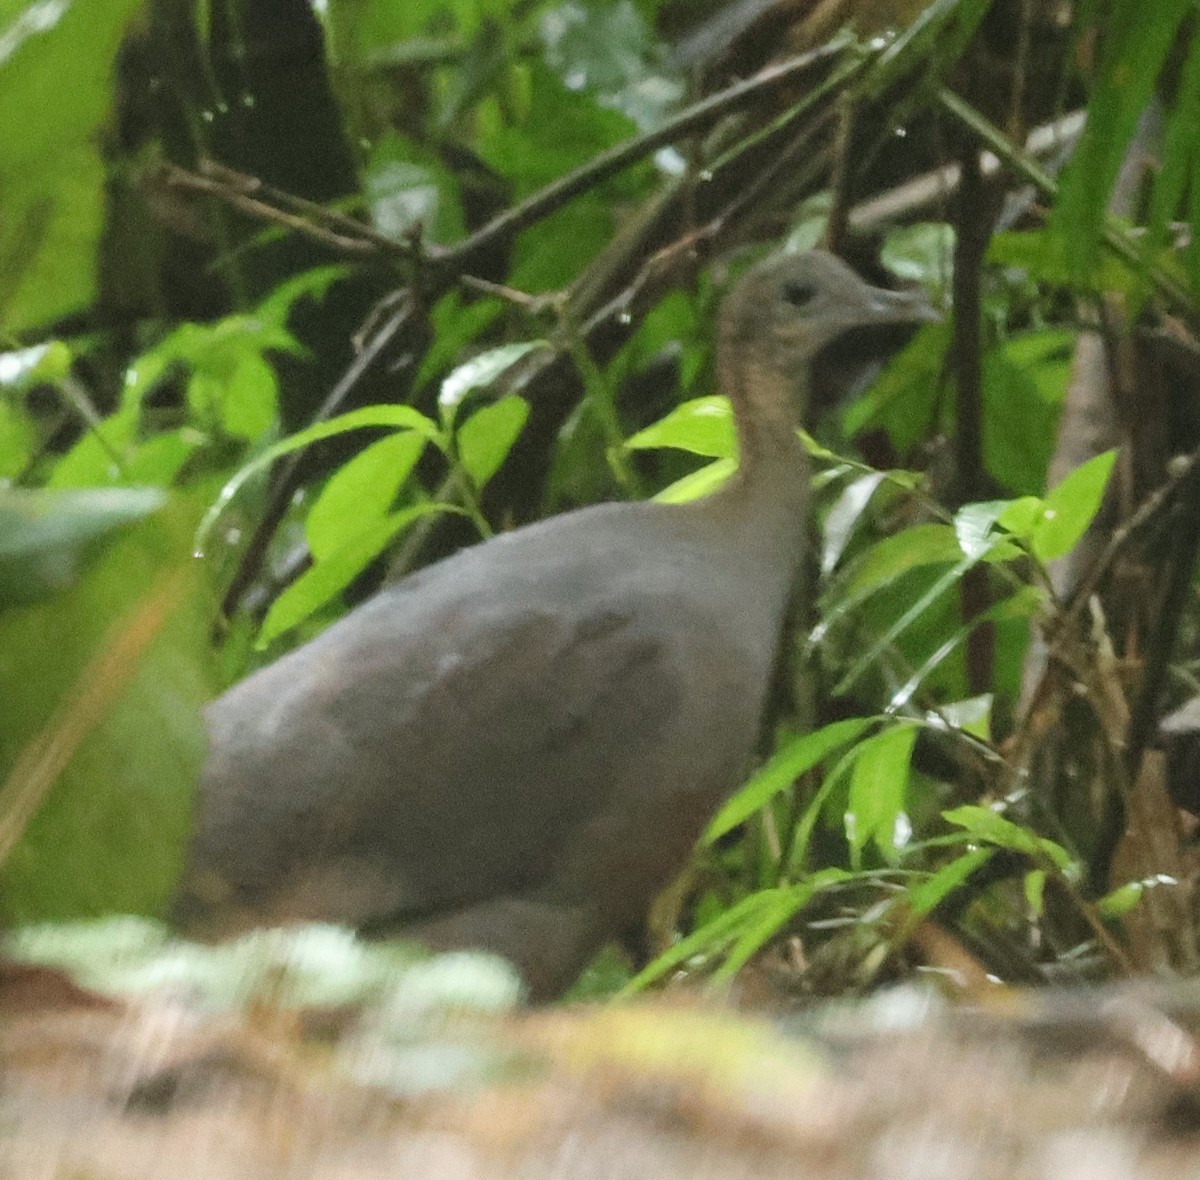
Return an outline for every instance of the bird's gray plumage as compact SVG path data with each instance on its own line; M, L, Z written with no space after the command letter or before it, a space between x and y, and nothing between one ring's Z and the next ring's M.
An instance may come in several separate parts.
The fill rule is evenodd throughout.
M807 465L796 435L792 395L815 349L851 325L914 317L911 303L867 286L833 257L815 253L770 260L748 273L724 305L720 343L722 382L735 403L744 455L743 473L718 495L687 505L611 504L569 513L474 546L383 591L312 641L228 691L209 710L210 753L201 784L200 818L179 913L197 930L219 931L284 920L327 920L378 931L411 933L439 946L482 946L514 960L537 998L561 992L606 939L633 923L682 865L703 824L748 769L804 532Z

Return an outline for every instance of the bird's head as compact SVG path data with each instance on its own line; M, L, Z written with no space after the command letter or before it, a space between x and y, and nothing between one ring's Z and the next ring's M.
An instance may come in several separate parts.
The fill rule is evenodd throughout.
M897 324L927 322L940 318L922 295L873 287L836 256L818 249L802 253L774 255L755 265L740 278L725 302L722 327L723 344L736 350L750 343L785 370L807 365L821 349L851 329Z

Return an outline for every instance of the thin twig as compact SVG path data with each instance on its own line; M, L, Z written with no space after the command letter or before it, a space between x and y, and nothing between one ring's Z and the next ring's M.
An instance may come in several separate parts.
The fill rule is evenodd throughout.
M412 256L407 243L382 236L363 223L267 185L258 178L206 161L200 173L171 164L165 165L161 173L163 181L171 187L206 195L219 199L248 216L303 234L339 252L359 257L378 254ZM303 208L301 213L289 212L281 206L290 205Z

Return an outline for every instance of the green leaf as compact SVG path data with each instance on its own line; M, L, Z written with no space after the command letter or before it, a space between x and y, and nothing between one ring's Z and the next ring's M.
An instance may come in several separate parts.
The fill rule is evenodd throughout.
M908 906L915 917L922 917L930 913L947 897L962 886L994 856L992 848L969 851L946 864L925 880L909 889L907 893Z
M136 357L129 365L124 375L120 397L120 410L128 420L136 421L145 398L171 375L176 359L165 346L165 341L155 348Z
M844 597L855 601L888 585L909 571L922 566L958 562L963 556L954 528L943 524L923 524L910 527L873 545L851 568L849 580L843 592Z
M529 414L529 404L519 396L511 395L480 409L459 428L456 437L456 445L460 462L477 489L482 490L504 461L524 426Z
M1070 286L1076 281L1067 258L1065 245L1060 238L1049 230L1002 231L991 238L986 255L987 261L997 265L1021 269L1032 279L1051 286ZM1139 290L1139 281L1131 266L1109 251L1099 257L1094 282L1096 289L1133 296Z
M1033 869L1025 874L1023 882L1024 895L1031 914L1037 919L1042 919L1044 912L1044 897L1047 875L1045 871L1040 869Z
M19 399L0 399L0 484L18 478L33 461L37 444L38 435L33 422Z
M122 398L123 409L138 403L173 364L183 364L192 371L187 386L188 404L195 418L212 430L220 430L231 437L257 441L273 428L277 415L277 381L274 370L265 357L267 349L288 353L298 353L299 345L285 329L256 315L231 315L208 325L185 323L176 328L147 356L141 357L128 376Z
M1150 99L1182 22L1194 6L1192 0L1161 0L1149 5L1142 0L1116 0L1106 30L1098 83L1089 103L1085 131L1063 175L1058 202L1051 217L1051 228L1064 247L1074 275L1083 282L1091 280L1111 192L1138 121Z
M69 375L72 359L70 348L60 341L50 341L23 349L0 353L0 390L16 393L25 393L38 384L59 381Z
M439 372L456 358L464 348L487 330L504 312L506 306L500 299L479 299L465 305L457 291L452 291L436 303L428 315L434 334L434 340L421 362L414 385L421 389Z
M479 154L497 173L514 180L518 199L555 180L571 170L593 159L596 153L633 136L638 130L631 120L613 110L599 106L590 95L567 89L547 67L537 64L530 69L531 91L528 105L521 122L492 123L486 118L480 120L478 139ZM629 183L624 176L617 183Z
M222 394L222 425L226 433L232 437L256 442L275 426L278 412L277 382L274 370L258 352L246 352L237 361L225 384Z
M436 423L411 407L402 405L375 405L354 410L296 433L265 449L227 481L213 504L206 513L197 531L197 549L203 550L222 511L249 479L285 455L319 441L358 429L383 428L414 431L442 447L443 440Z
M902 610L855 660L834 689L835 695L847 692L890 646L916 624L917 620L956 585L965 573L981 561L1007 560L1020 555L1020 551L1003 535L994 531L994 524L1007 508L1007 502L991 502L967 505L956 514L953 529L940 525L915 526L880 543L868 552L866 564L877 582L880 571L899 566L901 573L928 563L929 556L938 554L945 546L948 532L960 557L952 566L941 560L937 564L946 566L915 599ZM880 586L863 580L861 571L856 571L852 593L847 594L826 611L823 627L829 627ZM957 646L958 636L942 644L920 675L931 669ZM890 708L897 708L920 681L914 678L893 697ZM916 538L909 551L899 543L908 538ZM875 550L884 549L886 561L875 558Z
M0 327L7 336L47 323L87 304L94 296L104 204L105 169L100 154L103 126L111 111L115 62L129 22L142 7L140 0L110 0L104 3L38 1L5 5L0 38L0 172L3 181L3 218L0 222L0 273L5 277L0 297Z
M626 446L632 449L673 448L712 458L734 458L738 454L732 407L725 396L707 396L683 403L657 422L637 433L627 440Z
M820 786L808 802L800 819L792 832L791 849L785 871L791 876L801 872L808 859L812 835L826 805L837 789L843 784L853 768L857 750L852 746L826 774Z
M107 418L97 426L90 428L67 452L56 464L46 484L53 488L80 488L123 484L127 477L127 463L134 448L137 429L137 414L121 410Z
M990 809L973 805L969 805L943 812L943 817L947 822L963 828L979 841L1026 855L1039 860L1048 859L1064 874L1073 874L1076 866L1069 853L1055 842L1039 836L1013 823Z
M177 884L192 816L191 786L198 772L205 740L200 707L211 696L211 599L202 568L190 556L195 509L178 501L111 536L77 582L51 599L0 614L0 697L6 704L0 732L0 832L22 831L22 813L37 806L0 873L0 925L116 912L159 913ZM64 755L69 761L50 783L39 782Z
M918 728L914 723L899 723L862 742L857 749L850 781L849 799L844 819L847 837L853 854L857 858L869 842L873 842L889 860L894 858L897 821L905 809L912 753Z
M710 322L700 311L701 297L681 291L671 291L650 308L618 355L619 374L649 369L666 356L679 355L679 389L689 392L707 359Z
M635 994L696 956L703 955L712 957L737 940L741 940L738 965L763 944L820 891L852 879L852 875L843 870L830 868L809 876L805 881L789 886L762 890L745 897L717 915L714 919L678 942L651 962L628 983L619 995Z
M878 721L874 718L855 718L832 723L814 732L792 740L772 757L738 792L727 801L710 823L701 840L703 844L710 845L757 813L779 793L790 788L797 779L833 753L852 742Z
M977 563L974 558L964 557L958 564L945 569L931 581L924 591L893 619L856 660L834 688L834 695L846 693L868 669L875 665L886 650L915 625L920 617L960 582L963 574ZM845 613L844 604L839 604L839 614Z
M1149 890L1160 888L1178 888L1181 883L1178 878L1165 874L1156 874L1139 880L1130 882L1118 887L1096 901L1095 906L1100 916L1110 919L1120 918L1131 911Z
M520 235L516 243L509 283L522 291L547 292L567 287L577 281L589 261L598 258L603 250L610 245L616 228L612 201L597 190L578 197Z
M273 288L259 303L255 310L255 317L277 328L284 328L296 304L304 299L322 300L333 285L353 275L353 268L346 264L329 264L302 271L286 279Z
M863 395L850 402L842 417L844 433L851 438L870 428L884 429L900 457L908 456L932 428L936 428L944 396L942 392L944 360L951 341L950 327L944 323L923 326L912 340L885 368L880 376Z
M744 920L721 966L714 974L714 983L727 983L780 932L791 923L798 912L810 903L821 890L852 879L852 874L838 868L827 868L811 875L802 882L786 888L765 890L756 895L762 900L753 916Z
M413 231L419 231L423 237L443 244L460 239L465 233L463 214L458 194L458 179L442 162L436 153L390 130L375 140L364 166L364 194L374 228L397 242Z
M95 542L160 510L167 501L159 491L148 489L96 489L73 491L0 489L0 608L17 605L27 605L52 596L76 584L87 561L97 553Z
M1097 455L1077 468L1048 493L1044 501L1042 517L1030 539L1031 548L1040 561L1047 562L1064 556L1072 550L1092 522L1102 503L1105 489L1116 458L1115 450Z
M357 532L324 559L316 562L280 594L269 609L255 646L261 649L330 603L403 531L419 518L432 513L458 511L452 505L427 503L400 511Z
M718 459L672 483L655 495L654 500L664 503L686 503L711 494L720 488L736 473L738 465L736 459Z
M428 441L426 437L413 431L400 431L370 444L334 472L311 507L305 520L305 534L312 556L319 561L330 556L355 535L383 520L391 509L399 492L423 453Z
M778 905L781 896L786 896L792 890L776 889L760 891L743 898L721 912L713 919L676 943L652 961L631 979L619 995L636 994L694 957L705 953L712 955L731 942L741 928L753 921L766 910L774 910Z
M536 340L500 346L483 352L457 368L442 382L438 397L438 403L446 423L452 422L457 409L470 393L489 386L511 367L533 350L551 347L546 340Z
M1170 242L1174 220L1186 211L1185 198L1189 193L1192 211L1200 197L1200 150L1195 131L1200 122L1200 37L1193 33L1176 88L1176 101L1169 115L1159 155L1161 165L1154 183L1149 221L1149 247L1151 251L1160 250ZM1184 259L1188 263L1193 290L1200 290L1196 236L1193 232L1189 246L1184 250ZM1192 226L1198 224L1193 213Z
M1044 503L1041 498L1034 496L1023 496L1008 502L995 522L1016 538L1026 543L1030 540L1043 515Z
M1026 333L1010 338L986 354L983 367L984 459L986 468L999 484L1017 494L1042 494L1070 374L1074 333L1056 329Z
M908 703L924 681L948 658L963 645L974 630L982 624L990 622L1002 623L1017 619L1030 620L1045 604L1045 591L1038 586L1024 585L958 627L938 645L902 686L893 693L888 702L888 710L894 712L900 710ZM939 714L949 722L986 740L986 712L982 732L977 732L974 722L955 721L957 705L942 706ZM959 707L986 701L990 709L991 695L987 694L970 702L960 702Z
M183 468L196 452L204 446L206 438L196 430L187 427L155 435L135 447L125 463L124 483L129 486L143 485L166 488L177 482Z

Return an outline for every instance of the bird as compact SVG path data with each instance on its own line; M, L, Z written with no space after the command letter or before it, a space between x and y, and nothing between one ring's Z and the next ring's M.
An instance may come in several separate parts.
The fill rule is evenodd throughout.
M771 255L744 272L720 307L716 343L717 382L733 403L739 470L720 490L690 503L622 502L584 507L494 536L388 585L308 642L234 685L207 710L208 753L198 786L198 814L174 915L185 932L216 939L259 927L301 922L336 923L369 935L409 937L436 950L478 949L509 959L534 1003L560 997L603 946L641 921L653 900L685 866L703 827L751 769L795 577L804 551L811 466L797 431L811 362L821 348L851 328L929 319L928 304L914 295L872 287L830 252Z

